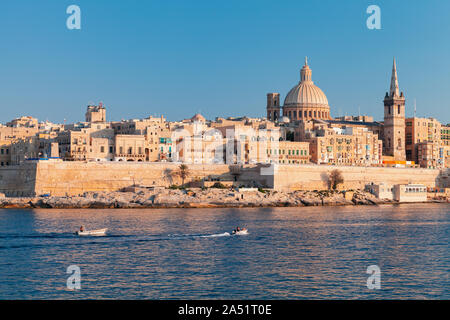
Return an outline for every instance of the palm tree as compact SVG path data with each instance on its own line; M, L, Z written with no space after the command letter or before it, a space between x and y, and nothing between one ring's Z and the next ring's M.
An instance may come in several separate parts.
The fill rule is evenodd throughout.
M182 180L182 184L184 187L184 182L185 180L189 175L190 174L188 166L185 164L181 164L178 169L178 174Z

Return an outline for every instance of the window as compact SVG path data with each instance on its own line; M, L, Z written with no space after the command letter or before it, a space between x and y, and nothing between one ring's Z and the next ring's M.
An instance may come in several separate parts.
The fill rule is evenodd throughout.
M106 152L104 150L104 146L101 146L100 148L100 152L102 153Z

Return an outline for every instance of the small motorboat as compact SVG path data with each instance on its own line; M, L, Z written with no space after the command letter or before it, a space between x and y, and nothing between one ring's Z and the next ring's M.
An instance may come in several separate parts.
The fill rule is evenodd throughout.
M79 231L79 230L75 232L76 235L81 236L98 236L105 235L107 230L109 229L105 228L104 229L100 229L88 231Z
M248 229L244 228L242 229L238 230L240 231L234 230L232 231L232 235L244 235L248 234Z

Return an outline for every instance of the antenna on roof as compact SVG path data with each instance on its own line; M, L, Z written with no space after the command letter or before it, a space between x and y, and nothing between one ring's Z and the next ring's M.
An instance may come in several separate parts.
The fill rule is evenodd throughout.
M414 98L414 119L416 116L416 98Z

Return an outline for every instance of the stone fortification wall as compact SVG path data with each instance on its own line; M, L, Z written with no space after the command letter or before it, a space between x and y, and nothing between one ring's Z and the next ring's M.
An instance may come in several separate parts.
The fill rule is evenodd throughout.
M3 193L7 196L15 197L16 196L23 196L34 195L35 186L36 180L36 163L29 163L19 166L6 166L0 168L0 193Z
M323 166L305 165L295 167L295 169L290 166L278 166L275 170L274 187L279 190L322 190L327 189L329 173L335 169L340 169L344 178L344 183L341 187L344 189L363 189L366 184L383 182L390 185L412 183L419 184L423 184L429 187L434 187L440 184L439 176L443 173L439 170L408 168L367 167L339 166Z
M134 185L147 186L162 186L167 187L174 184L181 185L181 178L176 175L179 164L173 163L103 162L61 162L41 161L37 163L28 163L18 166L5 167L0 169L0 192L8 196L17 196L50 194L55 196L74 195L80 195L87 191L116 191ZM207 178L212 178L224 181L238 180L237 185L273 188L277 190L322 190L327 188L328 174L334 169L341 170L345 181L342 188L347 189L363 189L365 185L372 182L392 184L415 183L423 184L429 187L441 186L449 178L442 179L442 173L438 170L420 169L322 166L314 165L281 165L275 166L275 176L269 168L261 175L261 165L246 165L238 169L232 169L227 165L212 165L188 164L190 173L185 182Z
M137 185L149 187L156 186L168 187L173 184L180 185L183 180L177 175L179 164L173 163L148 163L126 162L92 162L88 163L78 162L60 162L56 163L42 162L37 165L36 180L36 194L69 195L77 195L89 191L116 191L128 186ZM184 180L186 182L210 178L226 181L234 180L235 176L231 173L229 165L212 165L188 164L189 176ZM256 179L263 185L270 187L273 185L273 177L269 176L260 177L258 166L249 166L239 174L239 179L244 184L252 184Z

